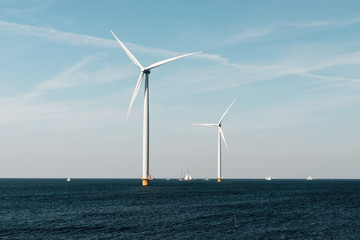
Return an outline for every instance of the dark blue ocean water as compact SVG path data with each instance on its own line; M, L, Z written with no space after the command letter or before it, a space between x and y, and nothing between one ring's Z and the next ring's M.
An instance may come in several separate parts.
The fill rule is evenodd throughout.
M72 179L71 183L62 179L0 179L0 239L191 239L356 239L360 239L360 180L315 180L311 181L299 180L232 180L226 179L220 184L213 180L206 181L180 182L176 180L154 180L149 187L140 187L140 180L124 179ZM236 214L239 228L235 231L234 214Z

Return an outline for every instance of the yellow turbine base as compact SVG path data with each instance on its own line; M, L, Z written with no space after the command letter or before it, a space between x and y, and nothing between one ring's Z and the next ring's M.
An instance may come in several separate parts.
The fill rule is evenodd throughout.
M223 180L220 178L218 178L218 182L221 182Z
M147 179L143 179L142 182L142 186L148 186L149 184L149 180Z

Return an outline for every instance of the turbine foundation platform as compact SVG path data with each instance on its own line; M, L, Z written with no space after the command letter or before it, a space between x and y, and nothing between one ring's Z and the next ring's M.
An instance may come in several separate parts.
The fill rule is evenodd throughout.
M222 178L218 178L218 182L222 182Z
M149 181L152 180L154 180L153 176L152 178L151 175L150 176L149 173L147 178L141 178L142 180L142 186L148 186L149 185Z
M142 179L142 186L148 186L149 184L149 180L147 179Z

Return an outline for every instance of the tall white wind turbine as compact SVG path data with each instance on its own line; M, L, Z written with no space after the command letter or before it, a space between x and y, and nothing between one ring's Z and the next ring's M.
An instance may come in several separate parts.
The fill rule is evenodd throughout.
M133 104L142 82L145 73L145 80L144 103L143 126L143 160L142 183L143 186L147 186L152 178L149 172L149 86L148 81L149 83L149 78L150 70L157 67L172 61L188 56L199 53L200 52L196 52L187 54L176 57L171 58L157 62L148 66L149 67L143 67L139 62L134 56L116 36L111 30L111 32L117 41L126 53L130 58L140 69L140 75L137 82L135 89L132 96L126 117L126 123L127 121Z
M209 124L205 123L201 124L194 124L192 125L208 126L213 127L217 127L218 129L218 182L221 182L223 178L222 176L221 167L221 137L225 144L225 145L229 151L229 149L225 139L223 132L221 128L222 126L222 122L225 116L230 108L236 100L235 98L233 101L226 110L222 116L217 124Z

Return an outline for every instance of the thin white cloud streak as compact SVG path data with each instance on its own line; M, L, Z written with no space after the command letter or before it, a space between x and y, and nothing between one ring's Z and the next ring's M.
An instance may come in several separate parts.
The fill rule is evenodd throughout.
M278 25L285 26L304 27L313 27L332 26L344 26L358 23L360 22L360 18L355 18L353 19L346 20L328 21L308 22L290 23L281 23Z
M56 29L49 28L32 26L8 22L0 20L0 30L4 32L9 32L24 35L34 36L37 37L52 41L66 43L72 45L90 45L102 47L118 48L119 47L118 43L114 40L105 39L82 34L77 34L55 30ZM179 52L162 49L145 47L134 44L133 43L125 42L128 48L134 51L158 56L166 57L184 54L181 52ZM229 60L223 58L218 55L206 54L200 54L199 56L202 58L217 62L223 62ZM109 31L109 37L110 35L110 29Z
M207 59L238 70L238 73L228 74L224 75L221 86L217 85L215 86L207 85L210 87L202 87L201 92L213 91L230 88L249 83L269 80L294 75L306 77L313 77L315 76L314 72L326 69L340 66L359 65L360 63L360 51L348 54L341 54L330 56L321 56L323 57L313 56L306 58L292 59L292 61L286 60L279 61L276 63L269 65L250 65L239 63L231 63L229 59L221 57L220 55L213 55L199 54L199 56L193 56L195 57ZM340 77L324 77L321 79L331 82L335 80L352 82L356 82L356 79L352 79ZM208 69L209 72L205 76L217 75L216 71L211 74L212 69ZM209 81L209 77L203 77L199 76L199 79L203 79L203 81Z
M39 91L45 91L62 88L66 88L74 86L79 84L83 81L86 80L84 74L85 73L79 72L81 68L92 62L96 59L96 56L90 56L83 59L74 65L66 69L61 73L50 80L42 83L38 85L35 89Z
M230 45L239 43L244 41L253 40L267 35L274 31L273 30L273 29L269 27L267 28L255 28L247 29L243 31L241 31L235 34L225 38L225 41L222 42L221 45Z
M64 32L49 28L42 27L38 27L8 22L0 20L0 30L25 35L36 36L45 39L58 42L62 42L73 45L92 45L106 47L117 47L116 42L106 39L99 38L87 35Z
M309 61L298 62L291 66L287 62L270 65L249 65L238 63L231 63L229 59L216 54L201 53L193 57L208 60L223 65L234 68L240 71L241 79L237 78L231 78L220 87L224 89L252 82L269 80L290 75L301 75L305 76L313 71L341 65L360 64L360 53L356 53L328 58L317 59L316 63L312 64L306 63ZM87 35L64 32L48 28L25 25L2 21L0 19L0 30L10 32L38 37L52 41L62 42L73 45L89 45L113 48L118 46L115 40L99 38ZM55 78L38 86L39 90L44 89L48 90L52 88L62 88L77 85L77 83L63 80L66 75L70 74L74 70L70 68ZM171 51L162 49L144 47L131 43L126 43L129 48L135 51L148 54L166 57L183 54L180 52ZM271 32L269 29L261 30L248 30L234 38L241 39L249 38L266 35ZM328 22L313 22L315 23L293 24L294 25L314 26L316 25L337 24ZM86 59L72 67L79 68L88 61L91 61L91 56L90 59ZM348 24L360 22L360 18L347 21L344 21L343 24ZM219 85L214 88L202 88L202 91L210 91L219 90ZM81 76L76 77L81 78Z
M288 26L292 26L307 27L312 27L323 26L327 26L333 24L330 22L311 22L307 23L285 23L280 25Z
M360 52L355 52L350 54L345 54L329 57L324 58L322 59L317 59L316 63L314 60L310 61L311 60L307 61L310 63L308 69L313 70L324 69L336 66L349 65L359 65L360 63Z
M305 76L310 78L323 80L330 83L325 86L319 87L315 90L320 89L324 89L335 88L352 86L353 87L360 87L360 79L348 78L333 76L326 76L315 74L305 74Z
M178 73L177 76L181 81L172 80L167 83L171 84L178 81L177 85L182 87L199 85L202 87L192 87L190 91L196 91L197 93L214 92L229 89L246 84L257 82L266 81L281 78L288 76L298 76L306 78L314 78L317 74L314 72L330 68L346 65L356 65L360 64L360 53L354 53L339 55L308 58L295 59L290 61L288 60L283 60L270 65L249 65L238 63L230 63L228 59L223 58L220 56L210 56L221 65L204 67L196 71L193 71L191 80L186 75L186 73ZM320 78L325 81L324 84L331 83L337 80L352 83L356 83L356 79L352 79L340 77L333 77L329 76ZM175 91L182 92L181 87ZM201 54L193 57L202 57ZM168 91L164 91L164 95L166 95Z
M111 40L82 34L78 34L55 30L56 29L20 24L0 20L0 29L4 31L33 36L42 38L53 41L62 42L73 45L90 45L113 48L118 46L115 40ZM342 25L348 25L360 22L360 18L350 19L351 20L337 21L310 22L306 23L283 23L275 24L275 26L270 28L253 29L249 29L234 35L229 41L230 43L262 36L269 34L278 26L286 25L289 26L306 26L310 27L315 26ZM167 56L179 54L179 52L141 46L127 42L128 47L139 52L163 56ZM225 59L223 59L217 55L207 54L203 54L202 57L213 61L216 60L221 62Z
M358 65L360 64L360 52L356 52L349 54L335 55L330 57L326 56L318 58L299 59L295 61L290 65L288 61L280 62L276 63L272 65L247 65L232 63L225 62L224 65L230 66L236 68L240 71L241 79L245 79L242 81L232 82L231 81L227 88L247 83L261 81L269 80L273 79L292 75L296 75L306 77L313 77L316 75L313 72L339 66ZM339 77L335 78L327 77L322 77L323 80L331 81L338 80L355 82L355 79L343 78Z
M282 29L283 31L283 27L290 27L302 29L302 30L316 28L321 28L321 27L325 29L341 27L349 25L358 23L360 22L360 18L354 18L354 19L331 21L330 20L310 22L298 22L290 23L292 22L280 23L270 23L265 26L257 27L259 26L252 26L252 28L240 31L233 31L237 33L225 37L219 42L219 46L230 45L243 42L249 40L255 41L256 40L261 40L278 38L271 34L278 31L276 30Z
M326 76L315 74L305 74L305 76L312 78L322 79L327 81L334 82L345 82L360 83L360 79L351 78L337 77L330 76Z
M40 92L58 89L71 87L81 85L94 85L106 83L114 81L128 76L131 74L127 71L123 70L119 70L116 68L111 66L101 69L94 70L90 69L93 64L104 58L105 57L101 54L86 57L82 59L78 62L72 66L67 68L62 72L56 76L49 80L41 83L35 87L35 92Z
M66 43L72 45L89 45L102 47L117 48L119 47L118 43L114 40L105 39L87 35L83 34L78 34L55 30L56 29L49 28L32 26L8 22L0 20L0 29L5 32L17 33L17 34L33 36L52 41ZM161 49L144 47L131 43L126 42L126 45L131 49L135 51L150 54L161 56L172 56L180 53L177 52Z
M7 22L0 20L0 30L5 31L40 37L48 40L62 42L73 45L90 45L115 48L119 47L115 40L99 38L87 35L64 32L56 30L50 28L38 27ZM275 71L282 71L285 75L292 74L299 74L299 71L304 73L309 71L296 67L290 67L274 65L275 66L252 66L236 63L230 63L229 59L216 54L201 53L193 57L197 58L204 59L236 68L242 71L251 71L252 68L255 71L263 70L272 72ZM342 55L340 61L338 55L329 60L322 59L320 65L319 63L317 69L324 68L336 65L355 64L360 62L360 53L354 53L356 54ZM162 49L144 47L131 43L126 43L131 49L139 52L166 57L182 54L182 52L171 51ZM239 36L243 38L248 37L260 36L270 32L268 28L265 30L249 30ZM347 22L360 22L360 19L355 19ZM313 70L314 66L308 69Z
M123 68L119 68L115 66L107 66L103 68L93 68L93 65L104 58L104 54L99 54L95 55L89 56L82 59L73 65L65 69L61 72L49 80L41 82L36 86L29 92L23 94L20 96L12 98L15 99L29 99L33 99L45 95L49 91L51 91L79 86L84 86L99 85L108 83L116 81L122 79L127 78L133 74L128 70L124 70Z

